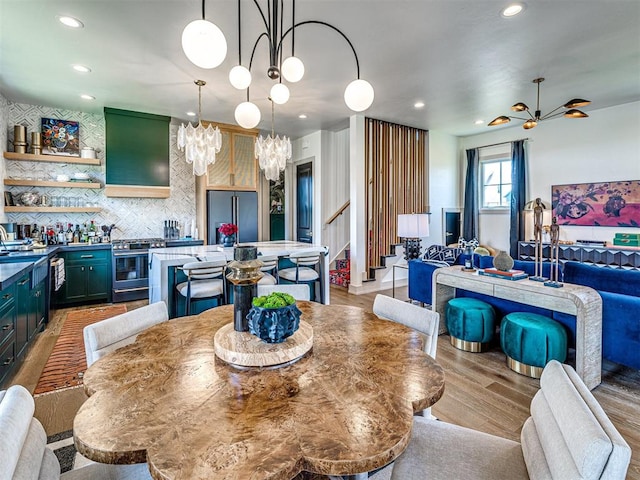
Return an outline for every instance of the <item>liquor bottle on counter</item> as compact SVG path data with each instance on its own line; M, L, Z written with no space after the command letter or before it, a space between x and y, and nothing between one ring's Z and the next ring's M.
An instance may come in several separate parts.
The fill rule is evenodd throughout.
M81 240L80 238L81 243L87 243L88 241L88 229L86 223L84 223L81 232Z
M65 233L62 222L57 225L58 232L57 235L57 243L60 244L66 244L67 242Z
M74 236L71 223L68 223L68 227L65 236L67 244L73 242L73 238Z
M79 226L77 223L75 226L75 229L73 233L73 243L80 243L80 238L81 236Z
M93 220L92 219L88 228L88 232L87 233L88 237L87 241L90 243L95 243L97 230L95 224Z
M165 220L164 223L164 239L168 239L169 237L169 233L168 220Z

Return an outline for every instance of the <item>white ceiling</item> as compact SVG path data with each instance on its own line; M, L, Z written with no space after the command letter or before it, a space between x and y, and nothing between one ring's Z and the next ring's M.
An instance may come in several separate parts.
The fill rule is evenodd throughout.
M499 15L508 0L297 0L295 21L322 20L340 28L354 45L360 60L361 77L370 81L375 90L375 100L365 115L383 120L463 136L487 132L486 122L499 115L509 115L511 105L519 100L534 108L537 93L532 78L547 77L541 88L541 109L543 114L577 96L593 102L582 110L588 113L597 109L640 100L640 0L527 0L525 12L508 20ZM207 80L202 99L203 118L233 124L235 106L245 100L245 92L233 89L227 79L229 70L237 63L237 4L235 0L208 0L206 17L223 29L229 48L226 60L214 70L203 70L190 63L181 50L181 31L187 23L200 17L201 0L0 0L0 92L10 101L98 113L106 106L188 119L186 111L197 111L197 79ZM309 24L296 30L296 54L305 62L306 72L302 82L290 85L291 99L284 106L276 106L276 131L296 138L319 129L335 129L346 126L351 113L342 100L345 86L356 77L354 57L345 41L332 30ZM266 78L267 46L259 44L252 70L254 81L250 96L263 113L260 128L270 130L270 105L267 98L272 81ZM243 60L246 65L254 42L262 30L254 3L243 0ZM86 27L77 31L61 25L55 17L68 14L81 20ZM71 70L72 63L89 66L93 72L84 75ZM97 97L92 103L79 99L80 92ZM286 26L290 25L290 1L286 1ZM426 104L420 111L412 106L417 100ZM305 120L297 118L302 112L309 117ZM486 125L473 124L481 118Z

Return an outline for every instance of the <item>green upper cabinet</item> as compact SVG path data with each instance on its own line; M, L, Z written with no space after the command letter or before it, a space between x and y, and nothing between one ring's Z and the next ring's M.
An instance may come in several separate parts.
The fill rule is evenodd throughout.
M105 190L107 196L126 197L168 197L170 168L169 155L169 129L170 117L110 108L105 107L106 139L106 181Z

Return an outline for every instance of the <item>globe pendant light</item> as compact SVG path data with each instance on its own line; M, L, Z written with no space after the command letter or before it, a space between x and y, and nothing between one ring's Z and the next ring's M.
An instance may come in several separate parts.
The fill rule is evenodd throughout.
M303 62L299 58L292 56L287 58L282 62L282 66L281 68L282 74L286 80L292 83L295 83L299 81L303 78L305 70Z
M202 20L195 20L189 23L184 29L182 35L182 47L185 54L190 61L200 68L211 69L217 67L224 61L227 51L227 44L223 33L216 25L204 19L204 0L203 1L203 16Z
M250 86L252 78L250 71L245 67L241 65L237 65L232 68L229 74L229 80L233 87L240 90L244 90Z
M285 104L289 100L290 94L288 87L284 84L280 83L275 83L272 87L270 91L270 96L273 102L277 104Z
M187 163L193 164L193 174L197 176L201 176L207 173L208 166L215 163L216 159L216 155L221 149L222 140L220 130L216 125L215 129L210 123L206 128L202 125L201 116L201 88L207 83L201 80L197 80L194 82L198 87L199 94L198 113L198 124L195 128L189 122L186 127L183 123L178 129L177 142L178 147L181 151L185 151L185 156Z
M345 89L344 98L346 104L352 111L360 112L365 110L370 107L374 99L374 91L370 83L362 79L358 79L351 82Z
M274 102L270 97L272 110L272 128L271 135L266 137L260 136L257 140L255 146L255 155L259 162L259 166L264 172L266 178L271 181L275 181L280 177L280 172L285 169L287 160L291 158L292 152L291 143L289 138L285 136L281 138L274 133Z
M537 78L531 81L537 85L537 106L534 114L531 114L527 105L521 102L512 105L511 109L516 112L527 112L529 118L525 118L513 116L500 116L491 121L487 126L493 126L502 125L510 122L512 118L523 120L526 122L521 126L525 129L530 129L536 127L540 121L563 115L568 118L587 118L587 114L575 108L589 105L591 102L587 100L576 98L556 108L545 115L541 115L540 104L540 84L546 79L542 78ZM557 111L562 108L569 109L565 112Z
M247 101L238 105L235 110L234 114L236 122L242 127L246 129L254 128L259 124L261 117L260 111L256 105L249 101Z

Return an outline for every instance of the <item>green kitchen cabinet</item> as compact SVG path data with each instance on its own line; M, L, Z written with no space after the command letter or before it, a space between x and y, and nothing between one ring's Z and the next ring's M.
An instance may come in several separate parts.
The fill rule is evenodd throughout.
M15 294L16 300L16 321L15 325L16 333L16 347L17 357L21 357L24 353L29 339L29 315L31 307L30 274L26 273L16 283L16 290Z
M15 292L15 283L0 292L0 386L15 366L16 356L16 315Z
M28 331L29 340L31 340L35 335L43 326L46 320L46 286L47 284L46 279L42 279L41 281L31 288L30 293L31 305L29 314Z
M57 294L56 299L56 304L66 304L99 301L111 302L111 250L77 250L72 252L63 252L59 255L65 259L65 283Z

